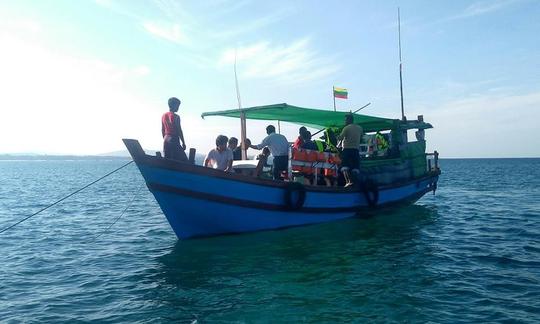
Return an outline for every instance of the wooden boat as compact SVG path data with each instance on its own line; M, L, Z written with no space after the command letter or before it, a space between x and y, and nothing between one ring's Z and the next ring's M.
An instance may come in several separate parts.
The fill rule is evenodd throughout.
M146 154L137 140L131 139L123 140L146 182L178 238L183 239L196 237L276 229L331 221L358 216L377 210L384 206L413 203L427 193L435 191L440 173L437 153L426 154L424 138L411 142L407 141L407 129L418 129L421 133L432 126L422 120L405 121L355 114L355 122L364 128L364 132L389 131L393 153L385 156L361 157L362 180L358 186L346 188L306 185L291 181L280 181L220 171L186 162L172 160ZM272 105L205 113L201 117L220 116L241 118L245 126L245 119L276 120L322 128L342 126L346 113L297 107L285 104Z

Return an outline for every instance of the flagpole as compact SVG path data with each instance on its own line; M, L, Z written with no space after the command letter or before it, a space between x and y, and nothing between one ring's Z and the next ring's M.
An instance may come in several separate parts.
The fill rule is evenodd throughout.
M335 91L335 86L333 86L332 94L333 98L334 112L336 112L336 103L334 89Z

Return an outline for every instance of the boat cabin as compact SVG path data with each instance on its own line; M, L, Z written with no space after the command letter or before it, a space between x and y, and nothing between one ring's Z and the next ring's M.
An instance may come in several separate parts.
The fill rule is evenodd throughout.
M422 115L415 120L407 120L393 119L357 114L353 114L355 123L362 127L364 134L359 148L360 160L360 171L363 179L369 179L379 185L383 185L422 177L431 171L438 170L438 152L426 153L426 145L424 133L425 129L433 128L431 124L424 122ZM345 116L350 113L299 107L283 103L271 105L202 113L201 117L218 116L237 118L241 119L241 142L245 142L246 137L246 120L250 119L283 122L287 122L318 129L322 132L327 129L332 129L338 135L344 126ZM313 174L315 178L314 185L318 184L317 177L329 173L337 174L339 167L339 154L330 150L323 152L290 149L289 158L289 169L288 178L295 180L300 175ZM244 150L243 155L243 161L235 161L235 169L239 170L254 169L257 165L257 161L248 161ZM416 130L415 139L410 141L407 132Z

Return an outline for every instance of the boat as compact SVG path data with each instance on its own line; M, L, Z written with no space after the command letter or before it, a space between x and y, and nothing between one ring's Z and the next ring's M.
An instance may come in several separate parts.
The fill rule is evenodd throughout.
M354 122L362 127L365 133L383 132L388 138L391 148L384 155L372 154L367 150L361 150L361 176L356 187L308 185L294 181L293 172L289 171L291 176L289 181L267 179L244 174L226 172L197 165L191 161L178 161L147 154L136 139L123 139L124 143L173 230L179 239L278 229L340 220L384 211L383 207L412 204L428 192L435 193L440 172L437 152L427 153L423 130L433 127L419 116L417 120L391 119L354 113ZM218 116L240 118L242 127L242 138L245 139L246 120L268 120L292 123L322 129L342 126L346 112L299 107L283 103L270 105L203 113L202 117ZM417 129L415 141L409 141L406 131ZM289 165L291 169L295 162L291 152Z

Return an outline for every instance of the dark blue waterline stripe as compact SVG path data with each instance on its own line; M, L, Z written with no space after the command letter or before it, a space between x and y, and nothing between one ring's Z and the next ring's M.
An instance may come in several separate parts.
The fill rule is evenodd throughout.
M280 205L256 202L252 201L234 198L226 197L218 195L193 191L186 189L160 184L154 183L147 183L148 188L153 192L154 190L163 192L176 194L198 199L233 205L248 208L270 210L282 212L322 213L335 213L352 212L369 209L368 205L360 205L348 207L302 207L293 211L285 205ZM404 203L418 199L424 195L424 194L433 190L431 187L425 189L406 197L401 200L378 205L375 207L384 207ZM361 191L359 194L363 194Z

